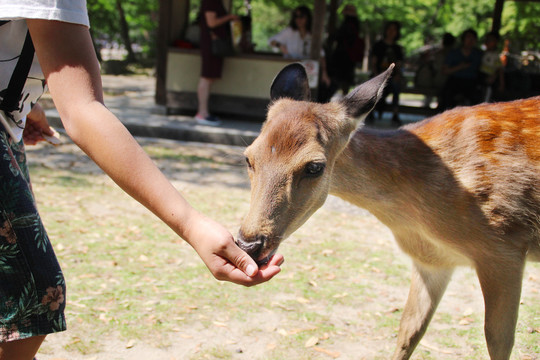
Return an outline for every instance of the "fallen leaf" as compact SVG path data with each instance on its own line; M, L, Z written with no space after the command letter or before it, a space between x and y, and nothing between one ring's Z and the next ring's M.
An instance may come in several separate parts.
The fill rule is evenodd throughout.
M71 301L68 302L70 306L73 306L81 308L85 308L88 307L84 304L79 303Z
M331 351L320 347L314 347L314 350L318 352L323 353L333 358L337 358L340 357L341 354L338 352Z
M337 276L333 273L329 274L328 274L326 278L328 280L334 280L336 277Z
M474 312L475 311L471 308L467 308L463 313L463 316L467 317L471 316Z
M95 278L96 276L96 274L92 273L88 273L86 274L82 274L78 276L79 279L90 278Z
M135 343L135 340L130 340L126 343L125 347L126 349L130 349L130 348L134 347Z
M298 302L304 304L309 303L309 300L301 297L299 297L295 300Z
M421 341L420 346L433 350L440 353L447 354L451 355L456 353L450 350L447 350L439 348L431 344L427 343L426 339Z
M317 329L317 327L310 327L308 328L296 328L288 331L288 335L293 335L306 331L313 331Z
M213 321L213 324L218 327L227 327L227 324L222 322L217 321Z
M315 346L319 342L319 338L317 337L311 337L310 340L309 338L305 344L306 349L307 348Z
M278 333L283 336L288 336L288 334L286 330L281 328L277 330Z

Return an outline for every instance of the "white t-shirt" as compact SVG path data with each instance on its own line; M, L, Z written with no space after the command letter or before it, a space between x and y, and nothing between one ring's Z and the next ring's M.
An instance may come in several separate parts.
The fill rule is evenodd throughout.
M27 27L25 19L34 19L55 20L89 26L89 21L86 6L86 0L0 0L0 20L11 20L0 26L0 99L3 99L3 95L7 88L23 47L27 32ZM46 89L45 79L35 55L34 59L25 85L18 110L10 113L18 124L7 118L3 112L0 115L5 118L17 141L20 141L27 114Z
M502 66L502 61L501 61L499 52L495 50L491 50L489 51L485 51L483 55L481 64L480 71L490 76L494 75Z
M290 27L287 27L279 33L275 35L269 39L269 43L276 41L287 48L288 53L283 56L287 58L298 59L305 59L309 58L311 49L311 34L306 34L304 38L302 38L299 31L295 30Z

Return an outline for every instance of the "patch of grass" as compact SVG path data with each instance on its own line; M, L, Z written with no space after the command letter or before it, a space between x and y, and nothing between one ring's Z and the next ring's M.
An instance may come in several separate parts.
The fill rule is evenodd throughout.
M64 346L65 349L69 351L79 353L85 355L95 353L103 350L99 347L99 343L93 339L88 337L82 338L76 337L72 337L69 343Z
M540 354L540 312L537 304L531 303L531 301L537 301L526 296L522 301L522 304L520 310L516 335L516 341L522 349L521 351L523 355L528 355L534 359L534 356Z
M168 148L153 146L145 146L144 149L153 159L160 160L171 160L190 164L202 162L215 162L212 158L208 157L204 157L196 155L185 154Z
M225 360L234 358L234 353L223 347L213 347L213 348L202 351L194 356L190 357L191 360L196 360L221 359Z
M31 168L38 205L49 235L67 279L67 308L68 330L64 347L74 355L69 358L106 351L110 337L125 344L129 339L159 348L174 347L183 335L189 344L200 343L200 347L189 354L188 359L328 359L331 354L339 353L344 358L386 359L391 356L409 284L410 261L397 250L389 231L371 216L322 208L301 228L281 245L280 251L285 257L282 273L270 282L253 288L215 281L194 250L150 213L121 191L101 173L66 169L53 169L36 165ZM249 206L249 190L243 186L220 186L219 174L228 171L243 171L218 157L178 145L162 147L154 144L145 147L154 158L177 175L184 195L195 207L223 224L234 234ZM482 330L483 312L473 314L474 326L459 326L461 313L456 314L456 304L450 303L439 309L433 322L441 325L428 328L430 343L444 352L420 346L413 356L417 359L478 359L488 357ZM538 278L530 277L520 312L516 345L512 360L519 360L519 354L539 354L539 333L527 330L537 328L540 299ZM188 175L191 180L216 175L215 185L203 187L199 181L183 181L181 175ZM468 301L469 292L460 289L456 301ZM306 342L313 337L320 339L316 346L306 347ZM540 264L529 264L531 275L540 271ZM474 283L474 275L466 274L465 281ZM49 342L44 351L54 353ZM208 175L208 169L215 170L215 175Z

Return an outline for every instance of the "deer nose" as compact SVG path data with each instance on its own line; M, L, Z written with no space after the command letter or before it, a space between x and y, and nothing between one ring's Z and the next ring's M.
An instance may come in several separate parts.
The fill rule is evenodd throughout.
M265 244L268 240L268 236L261 234L259 234L252 238L247 238L240 232L236 241L237 245L258 263L259 258L261 254Z

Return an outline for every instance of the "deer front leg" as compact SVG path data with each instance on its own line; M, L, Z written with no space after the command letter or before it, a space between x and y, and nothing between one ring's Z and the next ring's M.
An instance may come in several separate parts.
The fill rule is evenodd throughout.
M410 290L401 320L398 337L397 347L393 357L394 360L409 359L424 334L433 315L444 293L453 273L453 268L444 268L440 269L424 266L414 261Z
M488 350L491 360L506 360L510 358L511 353L514 343L515 330L518 316L518 311L521 293L524 262L523 258L520 260L510 259L505 263L493 261L486 261L477 265L477 272L484 297L485 309L485 322L484 326L485 334Z

